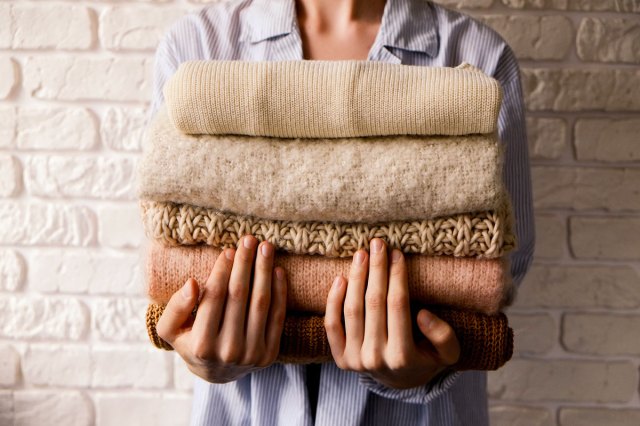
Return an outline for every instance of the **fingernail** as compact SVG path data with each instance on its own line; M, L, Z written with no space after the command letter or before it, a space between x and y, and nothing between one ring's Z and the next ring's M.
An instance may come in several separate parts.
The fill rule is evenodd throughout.
M225 257L229 260L233 260L235 252L233 249L228 249L226 250L225 251Z
M191 286L190 280L187 280L185 284L183 286L181 290L181 292L183 296L185 299L189 299L191 298L193 293L192 288L192 284Z
M378 239L374 239L371 243L371 252L373 253L377 253L381 252L382 248L382 241Z
M341 280L341 276L336 276L332 285L332 289L334 289L334 290L338 288L340 284Z
M250 236L245 236L244 239L243 244L245 248L252 248L253 244L253 238Z
M424 328L428 328L431 326L432 322L432 317L430 313L425 311L425 313L421 315L420 316L420 321L422 325Z
M392 253L392 263L396 263L401 259L402 255L402 254L399 250L395 249L394 249Z
M284 278L284 271L280 268L276 268L275 272L276 274L276 278L280 281L282 281Z
M263 257L267 258L271 255L272 251L272 249L271 244L267 243L263 243L261 246L261 252L263 256Z
M354 264L362 264L364 260L364 254L363 252L359 250L355 255L354 258Z

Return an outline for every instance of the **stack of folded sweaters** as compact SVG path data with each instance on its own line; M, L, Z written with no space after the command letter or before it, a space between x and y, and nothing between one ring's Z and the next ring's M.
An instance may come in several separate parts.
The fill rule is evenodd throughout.
M322 322L328 291L336 275L348 275L352 255L376 236L406 254L411 302L428 308L453 326L461 346L461 356L454 369L496 370L512 356L513 334L501 309L509 302L512 289L506 253L514 247L512 216L502 180L503 152L495 130L502 97L499 83L466 63L456 68L434 68L359 61L289 61L277 62L197 61L183 63L164 88L166 103L148 127L139 172L139 191L145 232L152 241L147 256L147 290L151 303L146 314L150 338L157 347L172 349L155 334L155 325L170 297L192 276L203 287L218 254L247 234L272 243L278 251L275 260L288 273L287 313L278 361L302 363L328 361L332 357Z

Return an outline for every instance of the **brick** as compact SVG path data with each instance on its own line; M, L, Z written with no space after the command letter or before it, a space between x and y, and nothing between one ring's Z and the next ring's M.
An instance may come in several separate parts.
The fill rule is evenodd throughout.
M518 58L523 59L546 60L560 60L566 57L573 45L574 32L571 20L564 16L486 15L479 19L499 33L513 50ZM528 31L522 31L525 27Z
M637 187L640 180L640 169L563 167L546 167L538 166L532 168L532 174L534 201L534 207L543 209L547 208L585 210L602 209L609 211L640 210L640 192Z
M23 375L26 383L40 386L85 387L89 386L92 368L89 349L85 346L40 344L29 346L23 357Z
M100 132L102 141L105 146L115 151L138 152L140 151L147 120L147 111L143 108L124 108L110 107L107 110L101 124Z
M138 255L114 254L107 254L95 251L80 251L38 250L30 252L30 288L36 291L46 293L78 293L101 294L119 294L138 295L142 294L143 284L141 266L141 261Z
M5 387L15 387L19 380L20 364L20 356L16 350L12 346L5 344L0 344L0 386Z
M87 307L81 301L72 298L60 299L53 299L22 296L18 297L1 295L0 300L0 337L16 339L30 339L28 338L79 340L85 336L89 319Z
M117 248L122 248L139 247L143 239L143 235L139 209L138 205L128 205L115 207L109 206L98 209L99 236L99 240L102 245Z
M633 0L502 0L503 4L513 8L522 9L549 9L562 10L585 11L602 11L625 12L640 12L640 4Z
M567 149L567 126L564 119L556 118L543 118L527 117L526 122L530 157L535 160L540 159L556 160L562 157Z
M10 46L15 49L44 49L48 48L59 49L91 49L94 39L90 9L82 6L72 5L61 5L42 3L36 5L12 4L10 14L11 32L9 36ZM1 38L6 46L7 36Z
M539 68L522 70L522 80L526 107L530 110L535 111L547 110L552 111L640 111L640 69L633 69L629 68L619 69L605 68L583 69L551 69Z
M15 144L16 128L16 112L15 108L11 107L4 107L0 106L0 149L7 148L13 148Z
M7 99L12 93L18 82L18 67L16 63L10 58L4 57L0 57L0 74L2 77L0 80L0 99Z
M191 392L193 389L193 384L195 376L188 368L184 360L177 354L173 354L173 359L174 385L176 389Z
M93 407L91 401L84 393L75 391L64 391L27 390L14 392L14 426L50 425L89 426L93 424Z
M466 9L475 8L488 8L492 5L494 0L439 0L435 2L448 8ZM214 2L217 0L190 0L191 2L201 3Z
M552 317L545 314L526 315L509 313L509 325L513 328L515 340L514 347L517 354L543 354L549 352L554 345L557 338L557 327Z
M514 308L591 308L620 309L636 309L640 307L640 294L638 287L640 276L634 269L626 266L582 266L544 265L534 264L519 288Z
M564 314L562 324L562 342L565 348L571 352L599 355L621 355L625 354L636 355L640 354L640 339L630 337L640 335L640 315L583 314Z
M14 409L13 392L11 391L0 390L0 425L14 425ZM1 10L1 4L0 7Z
M34 98L48 100L79 101L97 100L104 101L148 101L150 97L151 71L153 60L149 58L142 59L125 57L115 58L94 58L79 56L38 56L27 58L24 68L24 87L27 93Z
M603 118L601 119L578 119L575 124L574 139L575 150L577 159L583 161L623 162L628 161L640 161L640 143L637 138L640 133L640 119L613 119Z
M175 8L159 8L151 6L116 6L107 8L100 14L100 37L103 47L112 50L153 50L168 27L186 13L186 10Z
M26 273L25 263L23 257L17 252L13 250L0 249L0 290L5 291L15 291L20 289L23 285Z
M5 3L0 4L0 49L7 49L11 48L12 34L13 34L11 10L12 5Z
M489 375L488 390L490 397L502 400L592 402L604 403L617 402L629 402L635 393L638 380L638 371L632 362L609 362L574 360L560 360L554 359L536 360L514 359L498 370Z
M16 146L20 150L90 150L96 146L97 138L97 129L96 120L86 108L69 107L69 108L23 107L18 109Z
M490 424L494 426L555 426L552 413L547 408L538 408L522 406L501 405L491 406L489 410L490 420Z
M50 203L46 204L32 203L0 202L0 215L3 219L0 223L0 244L31 245L54 245L77 246L88 246L94 243L96 234L95 217L92 211L85 207Z
M134 186L136 181L135 168L135 159L123 157L113 157L45 155L36 155L28 158L25 165L25 186L31 195L48 198L61 198L74 197L121 200L132 200L136 198L136 192Z
M158 350L149 346L148 348L126 347L115 347L93 348L92 353L92 375L91 379L92 387L165 388L169 383L171 375L171 356L165 351Z
M14 156L0 154L0 197L13 197L19 194L22 187L22 179L21 181L22 172L21 165L18 159Z
M640 218L634 217L571 217L570 222L570 246L574 256L580 258L603 259L625 260L629 259L640 260L640 245L637 240L640 233Z
M149 339L146 331L146 326L145 315L148 303L146 299L121 298L100 298L92 301L92 317L91 324L94 335L98 338L105 341L124 341L149 343Z
M114 394L100 393L95 395L96 413L96 424L103 426L120 426L125 424L138 425L171 426L188 425L192 398L187 395L155 394L130 394L119 392Z
M640 422L640 410L636 409L618 409L596 408L583 408L576 407L572 408L561 408L559 414L560 426L599 426L603 425L612 426L637 426Z
M565 252L565 248L567 244L567 228L565 220L556 216L550 215L536 214L535 219L536 239L534 256L537 258L544 258L555 259L564 257Z
M640 63L640 23L637 19L605 18L588 17L582 19L579 26L577 36L577 55L584 61Z

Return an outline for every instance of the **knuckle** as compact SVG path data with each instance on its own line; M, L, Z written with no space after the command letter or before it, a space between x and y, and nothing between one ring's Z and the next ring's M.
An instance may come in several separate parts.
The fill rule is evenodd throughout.
M389 272L390 276L397 277L405 276L406 272L404 261L402 258L396 263L393 263L391 267Z
M359 319L362 317L363 311L362 306L359 304L354 303L350 303L345 305L344 310L344 315L346 319L354 320Z
M331 317L331 318L325 316L324 323L325 328L328 333L335 334L340 332L342 328L342 325L340 321L336 318Z
M384 361L380 353L376 351L368 351L362 355L362 365L365 370L370 371L379 371L383 369L384 365Z
M269 294L263 293L254 293L251 300L252 306L252 310L257 313L261 314L265 314L269 311L271 303L271 299Z
M193 357L200 360L209 360L213 358L214 354L211 347L208 342L204 339L194 339L191 345L190 350Z
M245 285L237 284L235 285L230 285L228 291L228 297L230 301L235 302L243 302L246 300L248 289Z
M390 370L396 371L401 370L407 367L409 362L408 357L404 352L398 351L389 356L387 360L387 365Z
M219 354L219 358L223 363L228 364L237 364L240 360L241 356L241 352L239 346L233 345L228 344L224 345L220 348Z
M408 308L408 298L406 294L401 292L393 292L388 295L387 300L387 307L390 312L402 312Z
M365 296L366 305L368 310L380 310L386 306L386 298L384 294L378 293L370 293L368 292Z
M212 301L224 301L226 294L226 290L223 286L215 285L207 285L204 290L202 297L204 299L208 299Z

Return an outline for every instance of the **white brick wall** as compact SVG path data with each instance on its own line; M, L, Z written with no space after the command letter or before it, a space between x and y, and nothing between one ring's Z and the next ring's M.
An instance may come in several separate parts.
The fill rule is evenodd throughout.
M139 252L143 240L134 191L134 171L149 100L154 47L167 26L184 14L202 6L207 0L68 1L4 0L0 6L0 424L112 425L131 424L186 425L190 408L191 374L178 357L152 349L147 340L143 318L145 305ZM639 379L640 337L640 136L640 4L630 0L439 0L444 4L473 14L503 34L521 59L533 171L538 232L535 264L509 314L516 333L516 358L500 371L490 374L491 415L495 425L565 426L614 424L637 425L640 421Z

